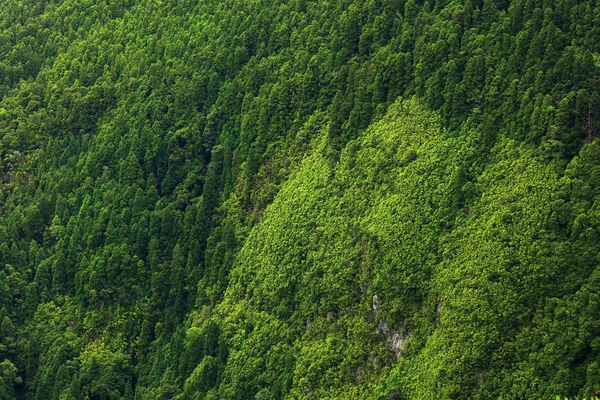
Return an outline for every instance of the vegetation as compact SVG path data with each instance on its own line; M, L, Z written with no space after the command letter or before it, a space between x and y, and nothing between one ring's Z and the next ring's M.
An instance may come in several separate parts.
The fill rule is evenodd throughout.
M0 10L0 399L448 399L594 397L600 382L600 145L595 137L600 119L600 4L595 0L516 0L272 1L2 0Z

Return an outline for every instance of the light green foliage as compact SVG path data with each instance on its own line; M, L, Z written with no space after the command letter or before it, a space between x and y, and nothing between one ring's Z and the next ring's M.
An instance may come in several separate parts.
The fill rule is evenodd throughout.
M131 377L132 370L129 357L121 352L114 352L95 343L91 343L82 351L78 358L79 364L78 384L82 394L109 399L120 399L128 390L131 391Z

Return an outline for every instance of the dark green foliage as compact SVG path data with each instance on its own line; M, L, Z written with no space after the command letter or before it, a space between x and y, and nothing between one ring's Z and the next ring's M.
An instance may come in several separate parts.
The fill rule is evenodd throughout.
M432 1L182 1L10 0L0 5L0 399L218 399L346 398L415 399L588 397L600 387L598 288L600 240L600 146L595 139L600 121L600 5L596 0Z

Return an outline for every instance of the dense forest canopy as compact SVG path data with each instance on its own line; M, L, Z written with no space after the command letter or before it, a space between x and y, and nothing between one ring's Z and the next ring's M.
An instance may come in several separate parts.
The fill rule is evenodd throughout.
M600 389L600 144L595 138L600 128L600 3L596 0L347 0L327 1L305 0L0 0L0 399L62 400L91 399L552 399L559 396L589 396Z

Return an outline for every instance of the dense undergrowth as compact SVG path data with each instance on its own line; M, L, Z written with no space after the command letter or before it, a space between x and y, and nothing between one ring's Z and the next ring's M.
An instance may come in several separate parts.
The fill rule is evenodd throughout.
M2 0L0 12L0 399L251 399L308 398L455 399L588 397L600 387L600 210L600 144L594 139L600 119L600 5L595 0L439 1L140 1L79 1Z

